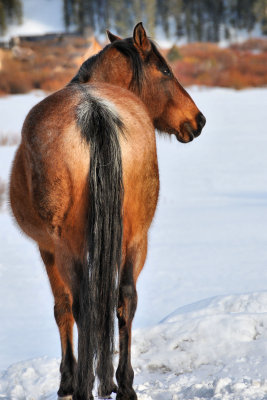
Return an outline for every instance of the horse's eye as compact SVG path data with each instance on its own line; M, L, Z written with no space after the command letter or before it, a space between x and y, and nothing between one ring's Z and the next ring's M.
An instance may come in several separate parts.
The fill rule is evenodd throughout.
M161 71L165 76L169 76L170 77L172 75L171 71L167 68L162 68Z

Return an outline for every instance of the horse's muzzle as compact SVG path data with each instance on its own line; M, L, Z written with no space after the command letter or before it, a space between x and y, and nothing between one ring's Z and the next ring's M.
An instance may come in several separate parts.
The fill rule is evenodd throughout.
M195 131L195 135L194 135L195 137L199 136L202 130L206 123L206 119L204 115L200 112L199 112L196 118L197 124L197 131Z
M191 141L200 135L202 130L206 123L206 119L203 114L199 112L196 118L196 121L197 129L193 128L193 127L190 122L185 122L182 126L180 132L176 136L179 141L183 143L187 143Z

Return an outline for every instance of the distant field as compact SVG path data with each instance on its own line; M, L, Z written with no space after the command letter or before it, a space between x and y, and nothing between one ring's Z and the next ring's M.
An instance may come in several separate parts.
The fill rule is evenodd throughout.
M210 43L193 43L179 47L174 46L170 49L162 49L163 53L167 58L179 80L185 86L195 85L227 87L238 89L250 87L262 87L267 85L267 39L251 39L240 45L235 45L222 49L218 45ZM26 93L34 89L41 89L47 91L55 91L67 84L77 71L82 62L82 58L92 44L82 38L68 38L64 37L35 43L25 41L21 43L17 51L1 50L0 59L1 63L0 76L0 95Z

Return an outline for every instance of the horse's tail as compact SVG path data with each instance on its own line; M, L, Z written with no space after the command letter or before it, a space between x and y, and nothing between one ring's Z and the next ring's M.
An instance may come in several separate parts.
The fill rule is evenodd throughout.
M122 231L122 212L123 190L122 163L119 136L123 131L123 124L114 107L108 101L95 97L89 93L87 89L79 85L82 95L82 99L77 109L77 122L83 137L89 146L90 154L90 169L88 178L89 194L89 205L86 238L86 253L83 271L83 280L80 292L80 315L83 326L79 335L86 335L78 339L82 346L81 351L84 355L84 364L80 373L78 368L78 373L82 374L81 381L86 382L86 370L93 371L88 362L93 366L93 361L97 361L97 371L103 391L107 390L113 379L113 371L112 358L114 347L114 319L118 296L118 273L121 261Z

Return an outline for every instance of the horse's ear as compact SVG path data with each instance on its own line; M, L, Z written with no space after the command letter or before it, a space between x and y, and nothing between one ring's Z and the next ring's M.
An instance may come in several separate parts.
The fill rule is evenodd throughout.
M141 21L135 27L134 29L133 36L134 43L138 49L142 51L143 52L149 52L151 49L151 44L148 38L147 37L146 32Z
M113 34L108 30L106 32L109 39L111 43L117 40L121 40L121 39L120 37Z

